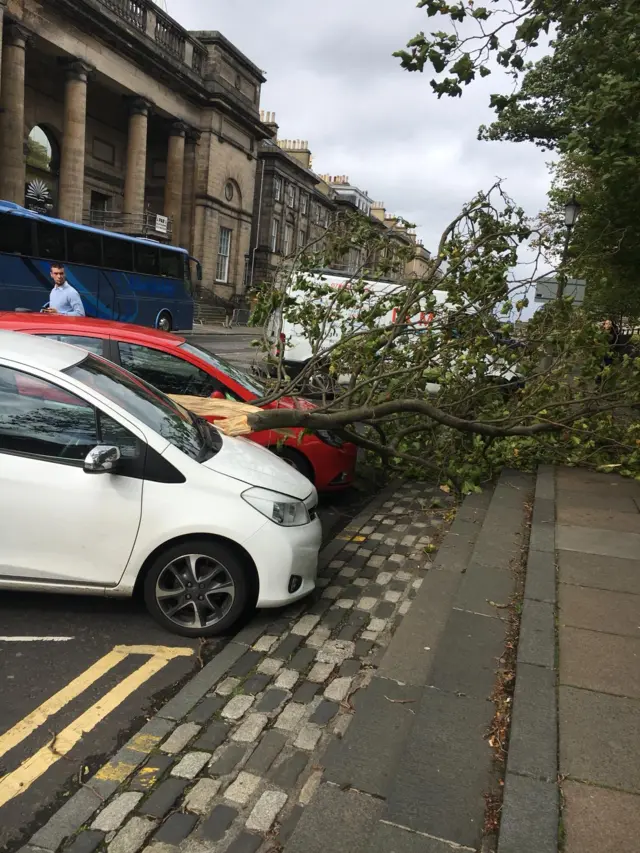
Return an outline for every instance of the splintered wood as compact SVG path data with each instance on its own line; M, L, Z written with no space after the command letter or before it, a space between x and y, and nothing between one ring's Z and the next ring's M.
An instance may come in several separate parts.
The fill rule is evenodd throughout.
M173 401L197 415L207 418L216 418L216 427L227 436L240 436L249 435L254 431L248 421L248 415L263 411L258 407L235 401L186 395L168 395ZM288 437L294 434L292 430L279 429L273 431L280 435Z

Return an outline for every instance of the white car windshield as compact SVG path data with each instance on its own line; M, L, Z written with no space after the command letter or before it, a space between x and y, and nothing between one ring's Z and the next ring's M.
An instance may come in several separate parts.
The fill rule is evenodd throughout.
M201 461L214 455L221 447L221 440L218 432L203 420L191 414L154 387L117 366L89 354L82 362L64 370L66 374L101 394L110 401L120 406L193 459Z

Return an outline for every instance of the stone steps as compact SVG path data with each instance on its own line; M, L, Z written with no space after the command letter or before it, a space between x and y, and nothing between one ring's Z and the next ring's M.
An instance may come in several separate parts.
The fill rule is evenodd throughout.
M330 744L320 763L325 769L324 782L284 849L284 853L301 853L310 849L311 839L321 833L325 848L338 853L444 853L453 849L478 850L481 844L485 806L484 797L494 782L492 752L485 737L495 711L491 698L505 638L504 610L488 603L506 604L513 590L512 561L520 556L527 504L533 494L533 478L516 472L504 472L494 491L466 498L407 615L402 620L367 688L354 695L355 716L343 739Z

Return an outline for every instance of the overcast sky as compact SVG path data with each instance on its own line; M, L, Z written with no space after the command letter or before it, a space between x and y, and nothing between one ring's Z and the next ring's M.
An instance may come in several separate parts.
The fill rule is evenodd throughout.
M499 71L471 86L460 99L436 99L429 85L431 74L409 74L391 54L421 30L439 29L443 25L416 8L416 0L165 0L170 14L186 28L220 31L266 73L267 81L262 90L261 108L276 112L281 138L309 139L316 173L345 174L374 199L385 202L387 209L415 223L426 247L433 250L445 225L479 189L488 188L497 176L506 180L506 190L533 216L544 207L549 178L545 163L550 158L530 145L480 142L476 139L479 124L490 122L489 95L509 85Z

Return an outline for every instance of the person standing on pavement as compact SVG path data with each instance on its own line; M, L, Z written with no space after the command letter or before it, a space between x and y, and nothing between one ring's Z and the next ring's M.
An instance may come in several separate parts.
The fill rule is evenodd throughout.
M52 263L50 274L54 284L50 296L49 307L43 309L43 313L71 316L86 317L81 297L75 288L74 288L67 282L65 268L63 264L59 263Z

